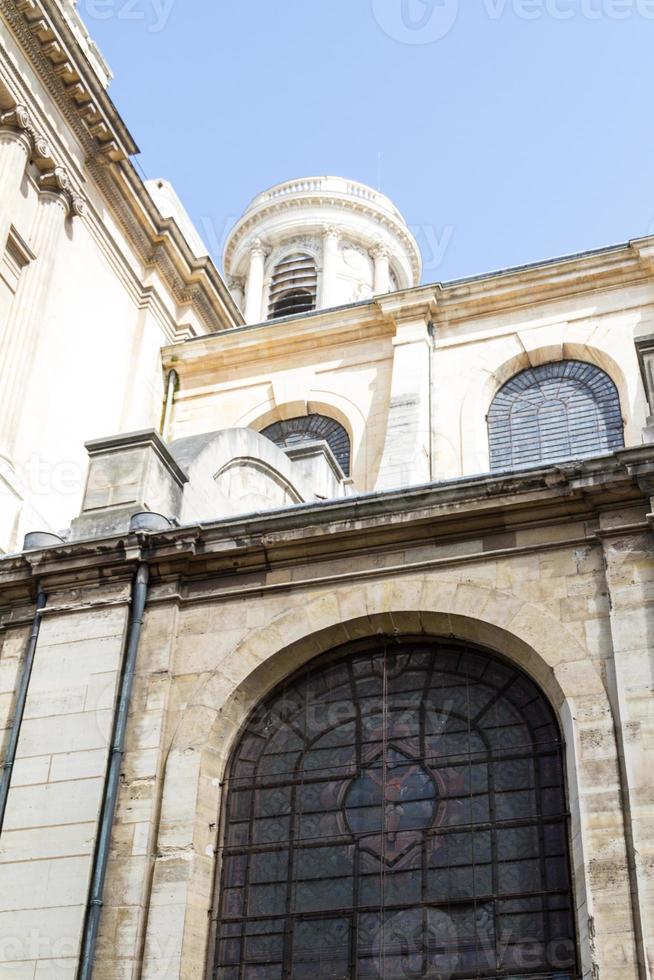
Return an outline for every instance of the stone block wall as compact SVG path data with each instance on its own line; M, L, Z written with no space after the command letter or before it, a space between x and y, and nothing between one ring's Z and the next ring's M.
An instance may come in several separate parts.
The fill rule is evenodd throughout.
M272 570L249 580L227 576L189 586L172 597L168 586L153 587L140 654L140 663L103 925L100 977L201 977L211 942L211 920L220 850L221 789L231 749L250 710L278 682L318 654L353 639L381 634L454 637L495 650L516 662L541 685L557 710L566 741L575 897L584 977L640 980L650 945L651 873L646 851L651 814L646 776L651 759L646 718L651 704L651 661L642 633L654 622L647 598L647 581L654 570L643 508L622 516L643 527L630 541L627 553L639 556L628 574L638 618L631 617L628 635L614 647L621 587L605 558L605 550L625 556L620 524L599 540L585 522L483 535L460 542L384 550L372 563L368 555L295 562L292 570ZM626 657L631 667L625 675L620 666Z
M115 697L129 603L129 586L60 595L48 604L43 617L0 844L0 975L74 980L76 973L113 722ZM0 657L0 672L4 678L3 713L5 726L13 716L16 682L27 640L27 629L7 627Z
M210 953L221 848L221 805L229 756L250 711L275 685L321 653L362 637L414 635L458 640L496 651L521 667L539 684L558 714L565 741L575 902L584 980L645 980L652 953L651 770L652 669L650 632L654 626L654 541L648 521L649 500L616 461L589 465L569 487L517 477L512 484L482 480L453 499L449 488L386 496L383 502L319 505L298 526L292 511L208 528L180 529L91 546L83 542L29 558L48 595L0 849L0 964L20 976L73 979L84 921L135 562L146 560L151 567L151 585L140 642L94 976L109 980L203 977ZM0 621L0 724L5 742L32 611L26 596L10 602ZM7 584L11 569L25 579L26 560L16 558L1 571Z

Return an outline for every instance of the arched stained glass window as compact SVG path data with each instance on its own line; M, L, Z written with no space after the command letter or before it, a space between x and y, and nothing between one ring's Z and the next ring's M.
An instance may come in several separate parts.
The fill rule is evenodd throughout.
M329 445L344 474L349 477L350 469L350 456L351 450L350 441L347 431L340 423L333 419L319 414L314 413L309 415L287 420L283 420L273 424L262 430L262 434L283 449L289 448L313 441L326 441Z
M594 365L573 360L565 360L522 371L505 384L494 399L488 416L491 470L501 470L571 459L603 455L624 447L623 425L619 395L615 384L608 375Z
M401 642L376 640L319 660L269 697L251 717L235 751L227 779L213 980L365 980L399 980L403 978L578 980L563 771L563 748L553 710L533 682L517 668L487 652L457 645L406 639Z

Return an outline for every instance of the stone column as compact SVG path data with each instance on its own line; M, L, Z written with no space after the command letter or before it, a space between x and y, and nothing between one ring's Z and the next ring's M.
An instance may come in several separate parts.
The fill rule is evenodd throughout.
M25 270L18 287L6 328L0 343L0 357L5 381L0 388L0 454L12 459L26 390L40 335L45 323L46 304L56 260L58 240L64 229L70 205L68 197L60 192L47 189L41 193L32 239L32 246L37 258Z
M265 252L261 240L257 239L253 242L250 252L250 259L246 290L245 309L245 318L247 323L251 324L260 322L262 317L262 305L265 267Z
M6 120L10 121L16 116L15 112L0 116L0 186L3 198L3 209L0 215L0 256L5 250L8 234L15 208L15 200L20 190L31 148L29 136L25 131L2 123Z
M389 253L386 247L381 245L373 251L374 265L374 295L387 294L390 290L390 274Z
M429 483L431 476L431 459L430 360L431 344L427 317L422 316L397 322L394 349L392 379L386 437L377 485L378 490Z
M323 231L323 261L322 278L319 308L326 309L337 305L336 292L336 283L338 260L339 230L333 226L326 226Z
M242 311L244 303L244 282L242 278L238 277L228 277L227 282L228 287L237 306Z

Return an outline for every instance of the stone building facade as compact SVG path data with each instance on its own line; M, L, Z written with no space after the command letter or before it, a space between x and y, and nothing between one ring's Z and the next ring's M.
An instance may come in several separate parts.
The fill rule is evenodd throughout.
M290 181L256 198L227 241L224 283L169 184L141 182L130 159L136 148L106 92L110 73L69 0L2 0L0 63L0 482L0 976L46 980L369 978L648 980L654 970L652 633L654 629L654 284L652 239L455 283L420 285L420 253L400 214L385 197L354 182L329 177Z

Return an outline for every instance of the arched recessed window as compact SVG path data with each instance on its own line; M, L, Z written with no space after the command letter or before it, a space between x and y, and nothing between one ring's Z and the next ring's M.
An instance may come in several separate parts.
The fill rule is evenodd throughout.
M213 980L256 978L263 980L399 980L403 978L578 980L577 957L564 784L564 752L554 712L535 684L516 667L487 652L450 643L380 639L322 658L281 687L256 710L246 725L227 774Z
M282 449L291 448L305 443L317 441L326 441L329 445L344 474L349 477L351 448L348 433L340 423L329 417L314 413L309 415L274 423L263 430L261 434L269 439Z
M488 417L491 470L501 470L606 454L624 447L623 425L619 395L615 384L607 374L594 365L573 360L565 360L522 371L505 384L494 399Z
M271 283L268 318L270 319L297 314L315 309L317 301L317 267L314 259L307 254L297 253L286 257L276 266Z

